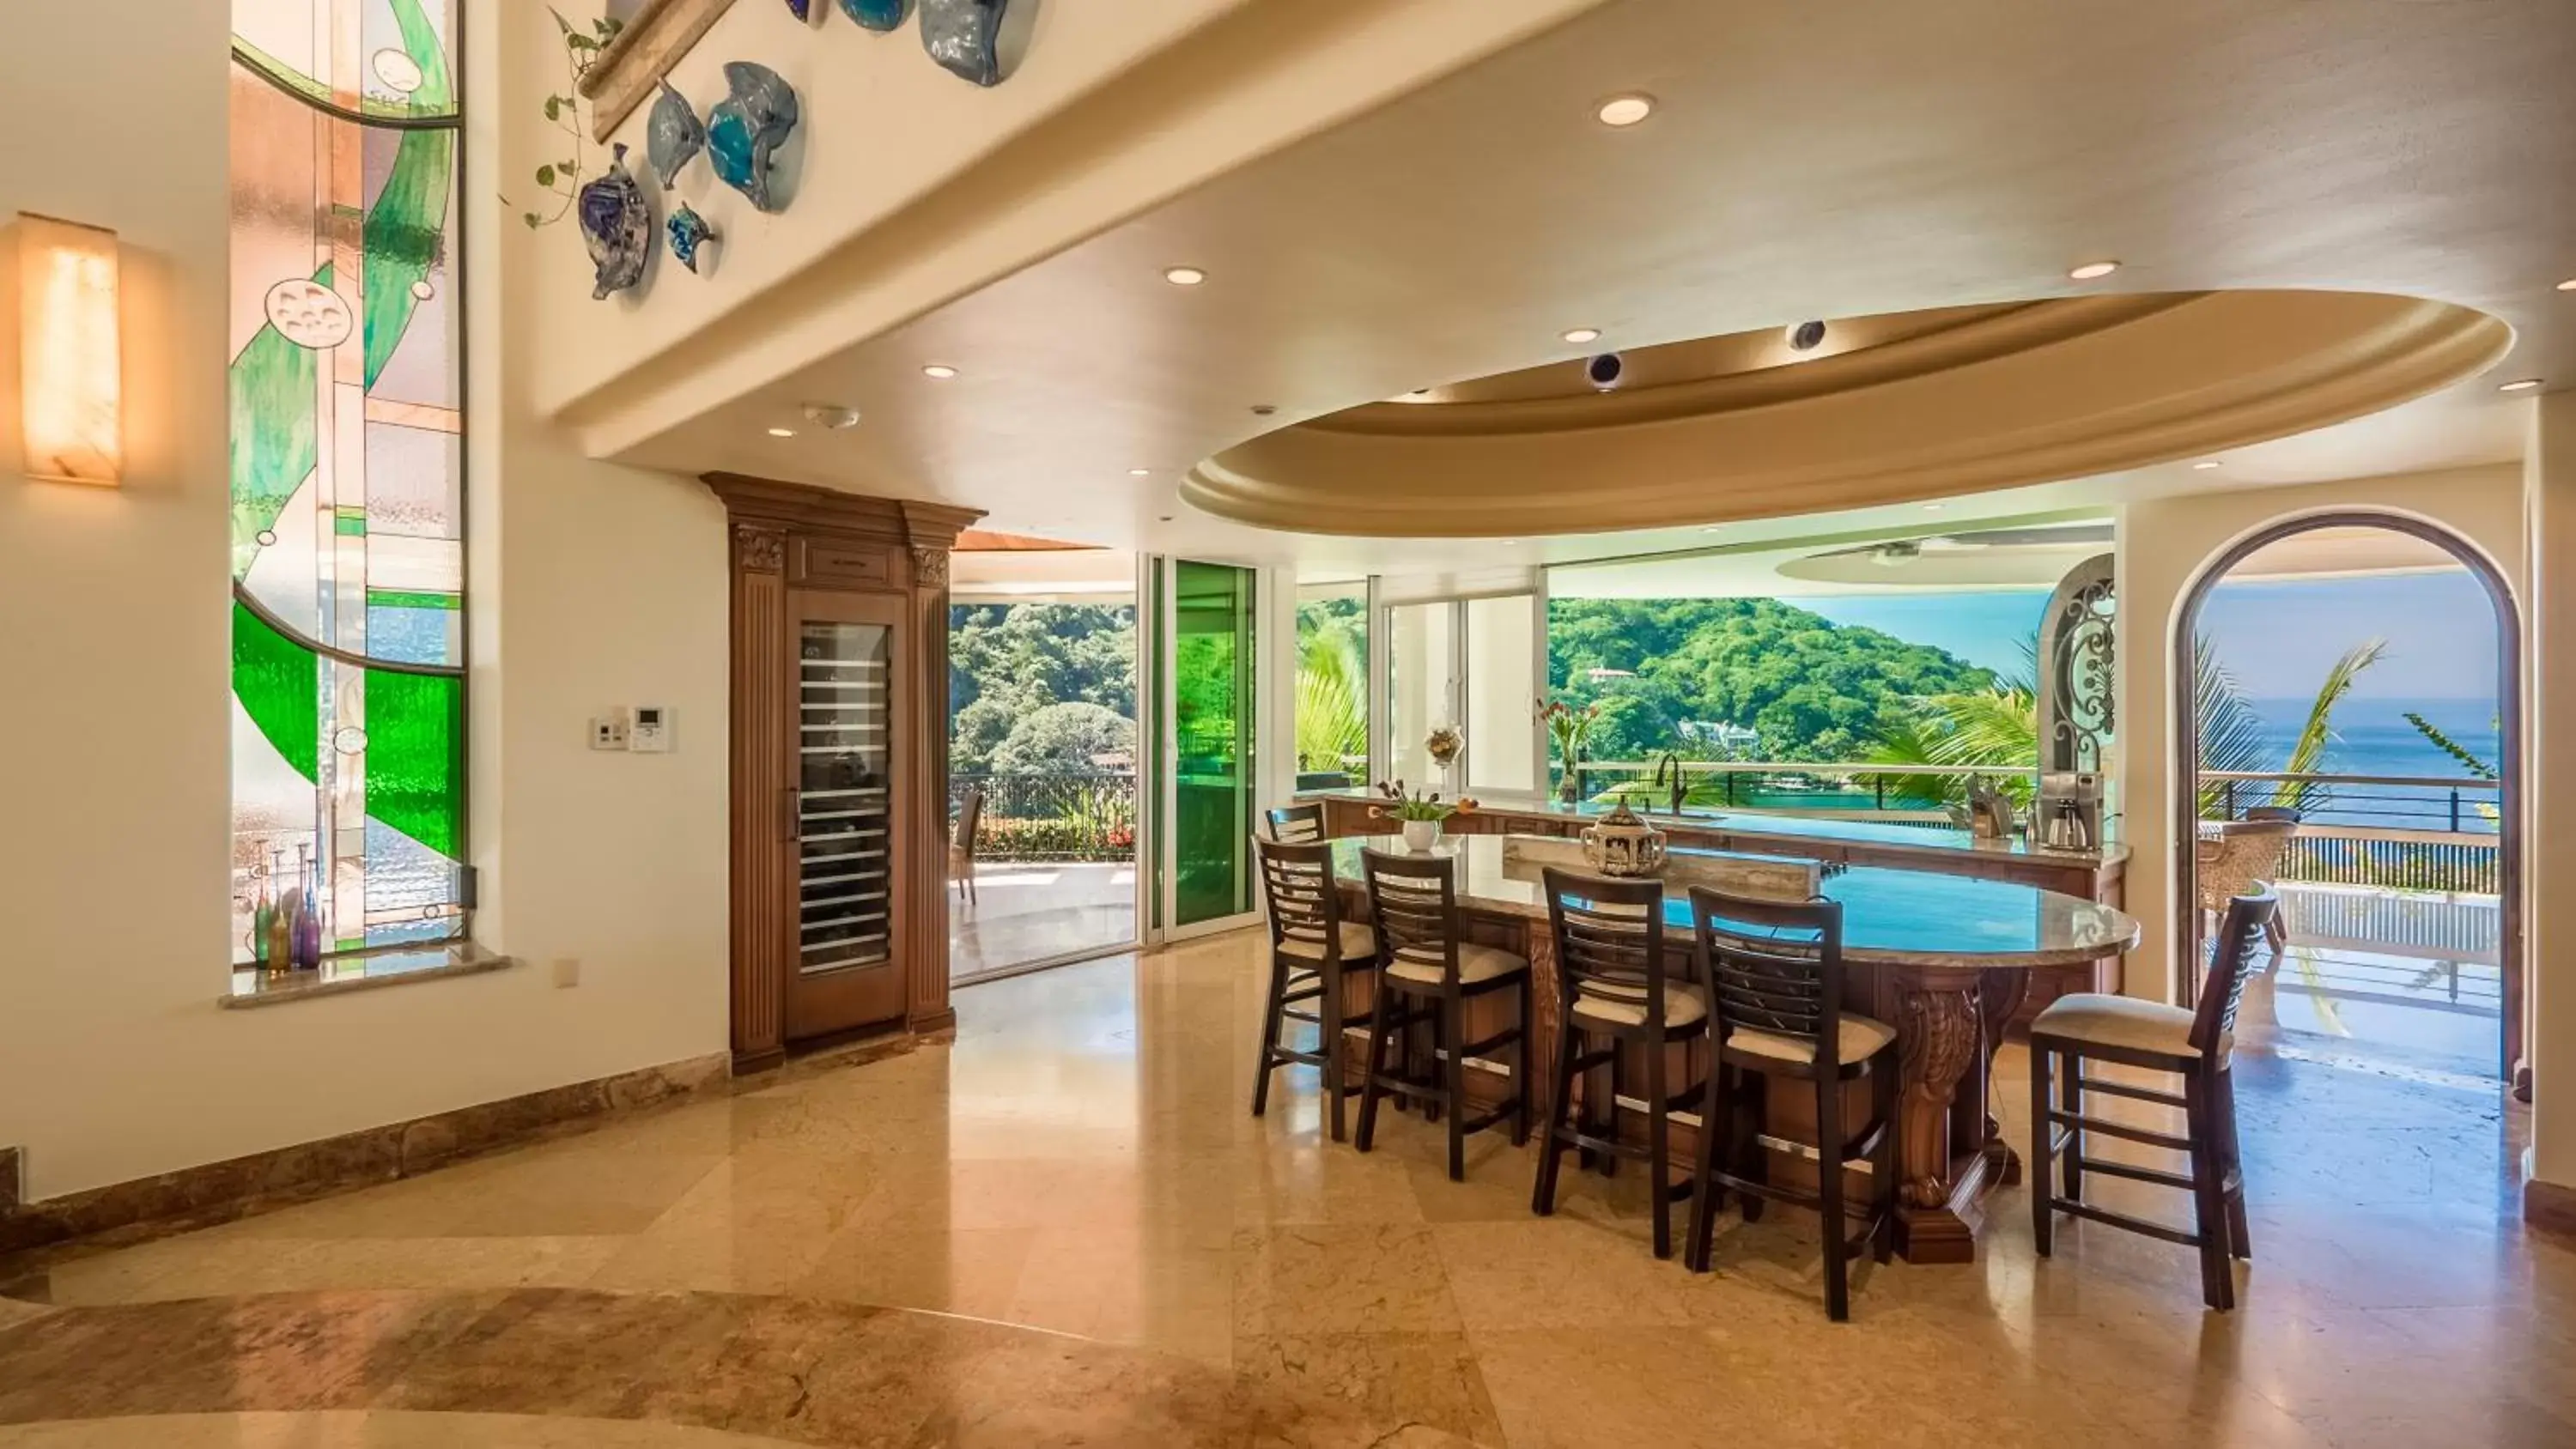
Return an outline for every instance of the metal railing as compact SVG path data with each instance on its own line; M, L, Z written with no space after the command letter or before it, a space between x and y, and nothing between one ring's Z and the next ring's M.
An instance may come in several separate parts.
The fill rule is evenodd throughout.
M1941 825L1952 823L1942 792L1922 788L1928 780L1963 780L1971 776L2035 786L2038 770L2027 765L1902 765L1812 762L1682 760L1677 765L1690 781L1685 807L1753 812L1831 815L1866 813L1887 823ZM1626 798L1633 806L1663 808L1669 803L1669 785L1653 785L1657 761L1586 760L1576 765L1577 790L1585 800Z
M2202 771L2197 778L2202 819L2217 822L2245 819L2247 811L2291 803L2303 816L2287 847L2278 878L2287 881L2480 895L2500 893L2500 786L2494 781L2470 777Z
M1114 774L1023 774L951 773L948 790L948 819L956 820L969 789L982 788L985 798L974 845L978 859L1004 861L1129 860L1135 852L1136 776L1129 772Z

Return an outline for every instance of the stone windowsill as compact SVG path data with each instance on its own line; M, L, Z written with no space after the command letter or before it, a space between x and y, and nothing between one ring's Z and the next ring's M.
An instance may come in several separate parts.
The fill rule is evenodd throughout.
M249 968L234 971L232 989L217 1000L225 1009L246 1009L496 971L516 965L514 958L485 950L470 942L443 942L418 948L389 950L327 962L312 972L265 973Z

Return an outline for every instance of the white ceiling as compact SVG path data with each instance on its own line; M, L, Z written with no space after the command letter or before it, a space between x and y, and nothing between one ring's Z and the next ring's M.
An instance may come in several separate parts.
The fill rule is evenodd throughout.
M715 405L622 456L682 472L724 468L985 507L992 527L1132 546L1297 562L1309 572L1586 557L1923 525L1914 508L1552 541L1360 541L1254 531L1185 509L1172 494L1182 469L1256 433L1369 400L1590 351L1827 318L2075 293L2067 267L2106 256L2126 265L2096 289L2334 288L2422 295L2485 309L2516 328L2517 344L2497 371L2370 419L2230 452L2214 472L2174 465L1955 500L1942 524L2098 509L2121 497L2504 461L2519 455L2526 404L2494 391L2506 376L2576 380L2576 263L2576 4L2568 0L2055 0L1846 0L1826 6L1708 0L1620 0L1461 74L1252 166L751 395ZM809 399L861 407L860 428L769 439ZM1590 119L1600 97L1632 89L1660 98L1654 118L1625 132ZM1159 273L1180 260L1208 269L1206 286L1172 288ZM1589 348L1557 340L1577 324L1606 329ZM946 383L919 374L934 359L962 369Z

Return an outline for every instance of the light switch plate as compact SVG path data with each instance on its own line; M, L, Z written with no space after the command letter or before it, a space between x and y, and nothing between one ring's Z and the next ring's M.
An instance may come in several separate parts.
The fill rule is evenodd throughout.
M625 712L620 710L611 714L593 718L590 722L590 748L596 751L624 751L629 748L630 726Z

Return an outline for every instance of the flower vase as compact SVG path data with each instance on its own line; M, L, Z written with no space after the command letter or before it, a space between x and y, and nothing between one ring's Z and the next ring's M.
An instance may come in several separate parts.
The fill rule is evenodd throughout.
M1562 763L1563 778L1558 791L1558 798L1563 805L1572 807L1580 804L1581 796L1577 767L1579 762L1572 756L1567 756Z
M1441 832L1440 822L1433 820L1406 820L1401 822L1401 833L1408 850L1418 854L1430 852L1437 843Z

